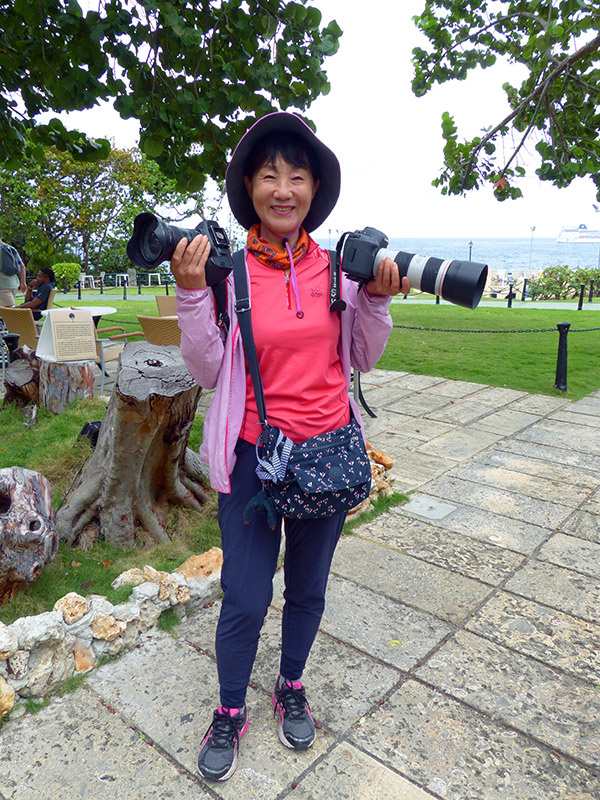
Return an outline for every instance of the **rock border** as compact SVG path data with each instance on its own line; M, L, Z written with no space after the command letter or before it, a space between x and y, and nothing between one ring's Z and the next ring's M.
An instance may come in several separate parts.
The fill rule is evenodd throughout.
M43 697L70 677L84 675L92 670L103 656L115 656L136 646L142 634L155 626L162 613L171 608L182 618L216 600L221 592L222 551L215 547L203 554L190 557L172 573L161 572L149 566L124 572L112 583L113 589L128 584L134 586L130 598L124 603L113 605L104 596L93 594L84 597L72 591L55 603L53 611L19 619L7 626L0 621L0 718L10 712L19 698Z

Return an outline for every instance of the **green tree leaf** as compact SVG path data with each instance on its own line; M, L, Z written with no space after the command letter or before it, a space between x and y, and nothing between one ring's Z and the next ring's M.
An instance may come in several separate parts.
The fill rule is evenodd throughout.
M481 0L467 4L454 0L427 0L424 13L414 18L415 25L429 40L429 47L416 47L413 51L414 76L412 86L414 94L421 97L435 85L451 80L466 80L473 69L486 68L500 61L522 64L526 74L520 86L503 85L511 109L505 117L488 126L484 136L459 143L452 119L446 112L442 118L444 144L444 167L433 183L445 194L460 194L483 185L496 184L500 177L511 179L501 188L497 185L493 193L500 200L522 196L515 181L525 176L525 147L534 145L542 160L536 171L538 177L560 187L567 186L577 177L588 177L593 181L600 201L600 153L598 95L600 80L600 15L596 4L577 0L498 0L494 3ZM506 155L501 171L488 157L501 151Z

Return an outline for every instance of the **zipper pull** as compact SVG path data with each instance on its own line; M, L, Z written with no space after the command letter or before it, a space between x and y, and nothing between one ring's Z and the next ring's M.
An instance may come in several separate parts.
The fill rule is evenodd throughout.
M291 306L290 285L290 277L288 272L284 270L284 272L286 287L287 304L288 310L291 310Z

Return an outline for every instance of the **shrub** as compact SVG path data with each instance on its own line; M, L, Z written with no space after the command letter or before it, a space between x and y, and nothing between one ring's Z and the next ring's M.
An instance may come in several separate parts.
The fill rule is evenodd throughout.
M74 262L60 262L52 266L55 276L57 286L61 286L66 279L67 288L70 288L75 285L81 273L81 265Z
M527 294L534 299L565 299L578 297L581 284L585 284L588 290L592 279L597 291L600 287L600 270L596 268L573 268L563 265L557 265L545 269L540 277L528 281Z

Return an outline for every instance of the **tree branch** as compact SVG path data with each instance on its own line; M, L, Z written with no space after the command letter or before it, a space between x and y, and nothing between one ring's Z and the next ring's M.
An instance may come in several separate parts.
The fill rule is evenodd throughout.
M526 107L537 98L538 102L530 125L519 146L509 161L502 169L501 176L505 172L518 150L520 150L530 132L541 101L546 96L549 85L563 72L580 59L600 49L600 35L599 35L565 59L525 98L521 102L518 106L490 131L485 135L473 150L462 181L460 191L462 192L471 173L476 159L483 148L500 130L517 117L522 111Z

